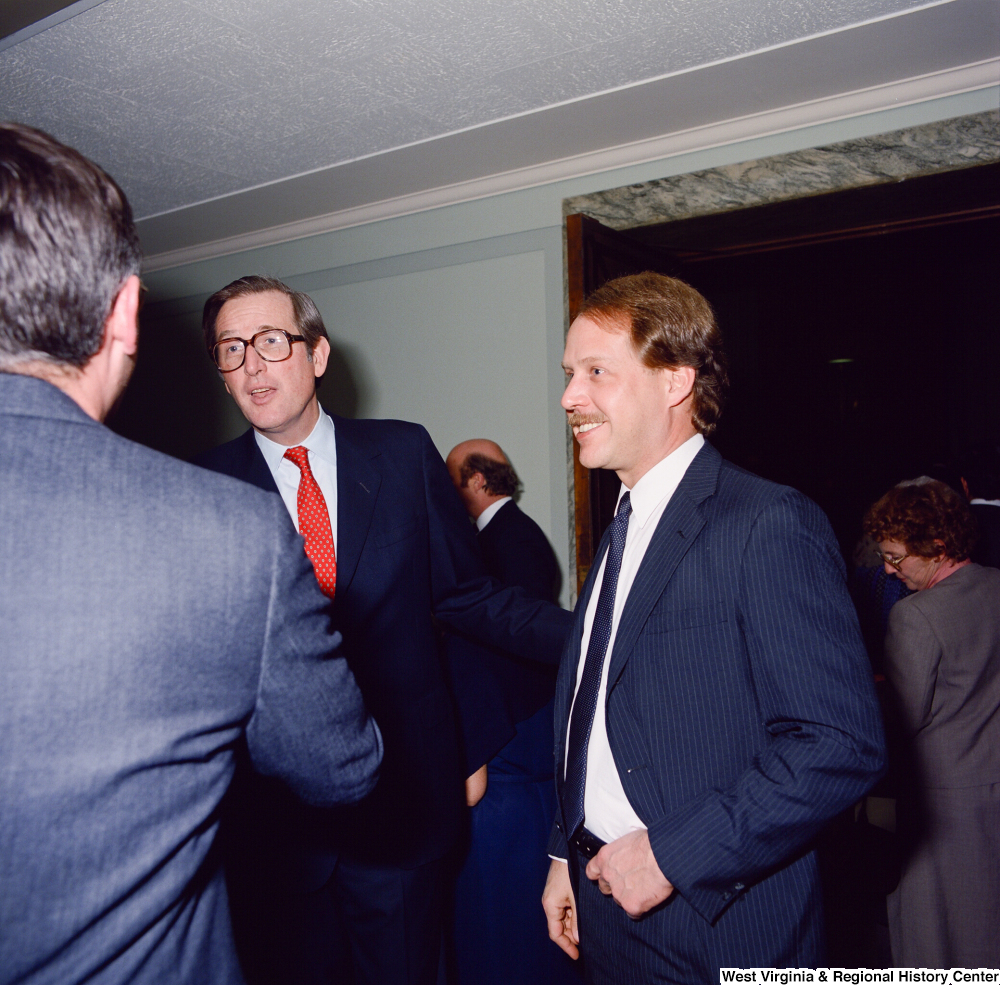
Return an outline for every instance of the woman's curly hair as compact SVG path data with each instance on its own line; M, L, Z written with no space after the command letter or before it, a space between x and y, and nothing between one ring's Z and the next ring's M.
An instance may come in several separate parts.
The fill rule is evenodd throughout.
M943 482L932 480L922 483L897 486L887 492L868 510L864 520L864 531L876 541L893 541L903 544L910 554L928 558L944 555L955 562L968 559L978 537L976 521L964 498Z

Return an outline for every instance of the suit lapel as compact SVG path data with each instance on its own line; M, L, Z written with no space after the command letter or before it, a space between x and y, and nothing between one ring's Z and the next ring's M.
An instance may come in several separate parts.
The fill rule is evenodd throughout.
M347 590L355 574L360 556L368 535L381 483L381 476L376 461L381 453L378 447L365 440L355 422L334 416L337 457L337 576L337 595Z
M242 460L240 471L240 477L266 491L278 493L278 488L256 441L252 427L238 439L239 445L239 453Z
M653 607L663 593L673 574L706 523L700 504L715 491L721 458L714 448L706 444L689 467L661 517L629 592L617 630L609 669L608 690L612 688L620 677L638 637Z

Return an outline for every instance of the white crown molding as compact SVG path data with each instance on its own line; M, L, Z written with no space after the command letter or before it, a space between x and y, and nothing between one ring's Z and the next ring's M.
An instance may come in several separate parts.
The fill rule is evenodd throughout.
M292 222L147 256L143 270L152 272L370 223L625 167L639 165L742 141L829 123L848 118L997 86L1000 82L1000 58L993 58L886 84L865 88L684 130L390 198Z

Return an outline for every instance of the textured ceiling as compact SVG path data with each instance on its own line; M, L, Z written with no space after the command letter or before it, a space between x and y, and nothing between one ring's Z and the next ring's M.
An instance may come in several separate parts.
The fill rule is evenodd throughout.
M46 129L100 162L125 188L139 217L147 217L283 179L570 101L932 5L901 0L280 0L107 0L39 33L15 35L0 52L0 118L16 119Z

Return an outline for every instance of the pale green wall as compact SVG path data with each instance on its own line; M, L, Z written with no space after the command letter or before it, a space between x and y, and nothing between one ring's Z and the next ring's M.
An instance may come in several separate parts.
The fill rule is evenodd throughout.
M561 202L566 197L895 130L996 108L999 91L991 89L769 136L353 228L150 274L147 279L162 319L167 311L177 329L194 340L200 306L207 294L240 275L256 272L274 274L315 296L344 364L324 388L324 400L335 403L326 391L340 381L347 410L361 416L405 418L425 424L442 454L466 437L492 437L506 449L525 483L522 505L546 530L566 572L569 547L565 424L558 404L562 379L560 359L564 327ZM235 433L236 420L220 417L216 432Z
M525 481L522 506L547 529L552 528L548 445L537 438L545 430L551 398L547 378L544 251L534 251L355 283L314 292L334 343L348 352L348 361L363 380L357 416L410 419L416 411L442 453L468 437L489 436L500 443Z

